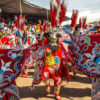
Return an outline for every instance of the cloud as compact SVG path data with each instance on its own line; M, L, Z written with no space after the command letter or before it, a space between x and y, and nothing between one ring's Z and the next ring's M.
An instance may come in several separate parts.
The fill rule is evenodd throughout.
M88 9L89 10L86 10L79 12L78 21L80 17L87 17L87 22L89 23L95 21L99 21L100 19L100 10L99 9L97 10L92 10L92 11ZM67 11L66 16L71 17L72 13L73 12L68 12ZM86 9L85 7L84 9Z
M49 10L49 6L50 0L27 0L27 2L29 2L39 6L44 8L48 8Z
M87 20L88 22L99 21L100 19L100 12L99 14L100 10L99 12L97 11L96 10L94 14L92 11L88 10L89 11L80 12L80 16L79 14L80 18L82 16L87 16Z
M79 17L83 16L87 16L88 22L94 21L97 20L97 22L100 18L100 0L67 0L68 4L67 7L67 11L68 11L66 15L70 17L71 17L72 11L73 9L78 10L79 10ZM35 4L45 8L48 8L49 10L49 6L50 0L26 0L28 1Z
M96 0L68 0L68 8L70 12L72 9L76 9L80 11L82 11L83 8L93 9L92 10L95 8L100 8L99 5L100 7L99 3L100 5L100 1Z

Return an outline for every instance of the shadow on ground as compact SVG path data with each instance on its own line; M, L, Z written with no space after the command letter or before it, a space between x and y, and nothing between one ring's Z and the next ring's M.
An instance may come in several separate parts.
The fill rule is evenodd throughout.
M20 90L19 94L20 92L20 97L23 98L30 97L36 99L43 97L51 98L54 98L50 96L51 97L49 97L45 91L46 87L44 86L36 86L34 90L32 90L28 87L19 87L19 92ZM90 96L91 94L91 89L87 88L82 89L80 88L81 89L77 88L79 89L75 88L67 88L69 87L65 88L63 85L61 88L60 95L61 93L61 97L67 98L71 97L75 97L82 98L80 97ZM51 93L49 94L53 94L54 92L53 93L54 88L55 87L51 86Z
M83 83L89 84L93 83L92 82L91 78L87 77L83 77L75 75L77 76L75 77L72 76L74 75L70 75L71 79L71 81L72 81L76 82L74 81L82 83L85 84Z

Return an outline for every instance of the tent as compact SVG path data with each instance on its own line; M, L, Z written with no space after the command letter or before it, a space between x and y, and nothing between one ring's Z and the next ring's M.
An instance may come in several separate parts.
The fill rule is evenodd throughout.
M50 13L50 11L48 9L40 7L25 1L26 0L0 0L0 8L3 14L12 14L13 15L20 14L21 10L20 9L20 5L22 7L22 11L23 15L30 16L28 17L33 16L38 19L40 18L45 19L47 19L47 14L49 19ZM66 16L65 20L69 20L71 18L67 17Z

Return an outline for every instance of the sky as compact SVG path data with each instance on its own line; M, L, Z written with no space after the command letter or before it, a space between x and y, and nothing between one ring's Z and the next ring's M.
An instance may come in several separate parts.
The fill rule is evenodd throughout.
M67 0L67 6L66 4L67 8L67 11L66 15L70 17L71 17L72 11L74 9L79 11L79 17L82 16L80 17L85 16L87 16L88 22L91 22L97 20L95 21L99 21L100 19L100 0ZM50 0L26 0L32 3L42 7L50 9L49 8L49 6Z

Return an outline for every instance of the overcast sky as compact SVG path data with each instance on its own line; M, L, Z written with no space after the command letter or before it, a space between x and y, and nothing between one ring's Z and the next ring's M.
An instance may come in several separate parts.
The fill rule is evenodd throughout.
M100 20L100 0L67 0L68 4L67 2L67 11L66 15L70 17L73 9L75 9L79 10L80 14L79 12L79 16L87 16L89 23L91 21L98 20L96 21ZM26 0L34 4L38 5L42 7L50 9L49 8L49 6L50 0Z

